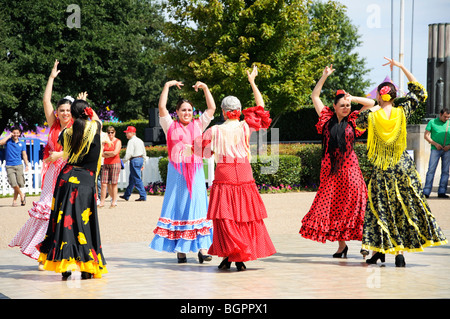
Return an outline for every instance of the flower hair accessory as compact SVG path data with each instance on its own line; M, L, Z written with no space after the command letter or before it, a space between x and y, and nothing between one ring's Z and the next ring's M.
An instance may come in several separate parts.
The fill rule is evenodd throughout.
M91 107L86 107L84 110L84 114L86 114L91 120L94 113Z
M66 96L62 99L65 99L71 102L72 104L74 102L74 98L70 96Z
M234 111L227 111L226 114L229 120L230 119L239 119L241 114L241 111L237 110L232 110Z
M344 95L347 93L343 90L338 90L337 89L336 96L343 94Z
M390 101L391 99L391 95L390 97L389 93L391 90L392 89L388 86L385 86L381 88L379 92L384 102L385 101Z

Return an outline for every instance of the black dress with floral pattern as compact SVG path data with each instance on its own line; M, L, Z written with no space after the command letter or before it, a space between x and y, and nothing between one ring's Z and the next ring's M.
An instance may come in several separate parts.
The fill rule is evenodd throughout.
M101 150L100 132L101 128L99 124L97 132L90 146L88 153L77 163L67 163L58 176L53 197L49 224L45 239L37 246L40 253L38 261L42 263L45 270L61 273L68 271L79 271L93 274L94 278L101 278L102 274L107 273L106 262L102 250L97 211L96 177L97 165ZM65 136L62 132L60 140Z
M448 242L438 225L422 192L421 180L413 160L405 150L397 163L385 169L375 166L368 185L368 201L365 216L362 243L363 248L385 253L395 253L399 251L407 251L411 252L422 251L424 247L441 245ZM397 107L401 108L408 119L421 102L425 102L427 95L425 89L418 83L408 83L409 92L404 100ZM366 110L361 112L356 122L359 128L367 129L370 110Z

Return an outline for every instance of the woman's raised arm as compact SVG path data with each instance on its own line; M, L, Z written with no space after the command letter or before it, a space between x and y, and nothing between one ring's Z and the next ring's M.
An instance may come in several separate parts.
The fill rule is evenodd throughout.
M48 80L44 94L43 101L44 111L47 123L49 127L51 127L56 119L56 116L55 116L53 107L51 102L52 92L54 80L60 72L61 71L57 69L59 62L58 60L55 60L55 62Z

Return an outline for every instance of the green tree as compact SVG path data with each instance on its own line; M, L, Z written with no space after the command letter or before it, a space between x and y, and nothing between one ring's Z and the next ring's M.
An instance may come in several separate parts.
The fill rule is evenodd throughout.
M163 17L158 6L146 0L111 0L105 1L83 0L75 1L79 7L80 19L79 27L69 27L68 18L77 11L67 12L68 7L74 1L32 0L14 1L0 0L0 90L0 131L4 128L8 120L18 111L29 125L41 124L45 121L42 105L42 98L46 82L55 59L59 59L61 72L56 80L53 94L54 102L66 95L76 96L80 91L87 91L89 100L95 107L108 99L121 120L146 117L148 107L156 106L162 84L165 80L165 68L158 61L163 44L161 32Z
M352 25L351 21L346 14L346 9L343 5L333 1L323 2L315 1L311 6L309 12L310 18L311 32L316 32L320 34L321 43L321 47L329 52L333 57L331 62L336 70L333 76L329 77L324 85L322 95L325 101L331 104L338 89L342 89L356 96L365 96L365 89L371 85L370 80L364 80L365 76L370 70L365 68L366 59L361 57L353 50L361 45L360 37L356 26ZM317 80L319 79L325 66L319 66L317 72ZM333 25L333 28L326 28L327 25Z
M197 103L201 103L201 97L190 89L190 85L200 80L208 84L218 103L225 95L235 95L240 98L244 107L253 105L253 97L245 75L245 70L250 69L252 65L257 65L260 71L257 82L265 101L273 116L277 118L286 112L298 110L306 105L310 104L310 93L324 66L333 62L338 55L336 51L340 40L339 20L334 18L335 15L345 15L344 7L330 0L321 12L322 19L314 18L314 12L318 11L316 3L308 0L260 0L256 1L234 0L225 1L215 0L202 1L190 0L168 0L166 7L170 17L164 29L168 39L169 47L164 57L167 64L171 66L168 70L170 76L186 82L183 95ZM363 61L348 61L360 64Z

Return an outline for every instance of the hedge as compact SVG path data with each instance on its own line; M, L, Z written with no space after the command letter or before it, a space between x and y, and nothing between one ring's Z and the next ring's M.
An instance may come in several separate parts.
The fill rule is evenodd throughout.
M288 149L294 149L295 155L276 155L255 156L252 160L251 165L256 184L274 186L289 185L302 188L315 189L320 185L320 172L321 166L322 148L320 144L297 144L283 150L285 153L293 153ZM356 143L354 149L359 161L360 168L366 182L370 179L372 167L367 158L367 151L365 143ZM167 167L168 161L167 157L162 157L159 162L159 171L163 182L165 182L167 175Z
M298 190L317 190L320 183L320 175L322 151L322 146L319 144L300 144L279 144L279 151L280 155L270 155L270 144L267 151L268 155L258 156L255 155L252 159L251 165L256 184L261 192L273 190L279 191ZM147 156L162 156L158 164L159 172L161 176L161 182L147 185L145 189L152 190L152 194L163 194L167 177L167 168L168 164L167 149L165 146L152 146L147 148ZM366 183L370 178L372 167L367 158L367 151L365 143L356 143L354 149L359 161L359 165Z

